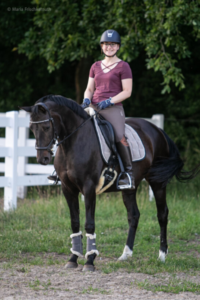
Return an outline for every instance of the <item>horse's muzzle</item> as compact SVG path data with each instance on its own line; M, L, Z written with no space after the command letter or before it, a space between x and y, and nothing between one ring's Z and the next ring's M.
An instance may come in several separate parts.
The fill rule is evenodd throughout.
M37 153L37 162L43 165L48 165L50 162L52 158L52 156L49 152L45 150L45 151L38 150Z

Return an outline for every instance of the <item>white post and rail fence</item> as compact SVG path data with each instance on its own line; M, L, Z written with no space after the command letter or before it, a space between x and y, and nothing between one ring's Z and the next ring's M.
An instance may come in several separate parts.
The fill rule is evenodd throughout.
M0 178L0 188L4 188L4 211L8 211L17 208L17 197L21 198L23 199L26 195L27 186L40 186L51 185L50 181L46 177L54 171L53 165L44 166L37 164L28 164L28 157L36 157L35 143L35 139L29 139L29 114L24 111L13 111L5 113L0 113L0 128L5 128L5 137L0 137L0 158L5 158L5 162L0 162L0 173L3 174ZM163 129L164 125L164 115L153 115L151 119L145 119ZM149 189L149 197L151 201L153 197L153 193L151 189Z

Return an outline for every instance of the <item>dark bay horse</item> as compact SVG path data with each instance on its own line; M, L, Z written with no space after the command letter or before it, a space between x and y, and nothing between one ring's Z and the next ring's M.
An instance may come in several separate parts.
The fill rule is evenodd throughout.
M85 225L87 244L86 263L83 270L94 270L94 260L98 253L95 240L95 210L96 196L95 189L98 184L101 172L105 167L99 148L99 144L94 127L93 122L82 108L75 102L62 96L56 96L50 95L42 98L37 101L34 106L21 108L30 113L30 128L33 132L36 139L37 158L37 162L46 166L51 161L52 157L51 149L56 138L61 143L58 147L54 161L55 169L61 181L62 189L70 210L72 234L72 255L66 266L73 269L78 266L77 261L79 256L83 255L82 242L82 233L80 232L79 209L79 203L78 196L80 191L85 197L86 218ZM159 257L161 261L165 261L165 257L168 248L167 241L167 233L168 211L166 200L166 186L169 181L174 175L181 181L195 178L200 168L199 164L194 170L187 172L181 171L184 164L174 143L165 132L147 121L137 118L127 118L126 123L133 127L137 132L141 139L146 149L146 156L142 161L134 162L133 166L136 188L122 191L123 200L126 208L128 216L129 230L125 248L122 255L119 259L124 260L131 256L136 232L140 215L136 200L136 194L139 183L144 178L148 181L153 190L156 202L158 220L160 227L160 244ZM117 191L115 183L106 192ZM84 126L75 131L84 121ZM64 139L71 133L73 133L68 139Z

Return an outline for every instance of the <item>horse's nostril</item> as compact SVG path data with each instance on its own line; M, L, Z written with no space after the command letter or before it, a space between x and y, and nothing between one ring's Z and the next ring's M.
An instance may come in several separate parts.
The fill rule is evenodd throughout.
M46 151L41 153L41 151L38 151L37 154L37 162L43 165L46 165L50 163L52 156Z
M48 164L49 160L49 158L48 157L44 157L44 163L47 164Z

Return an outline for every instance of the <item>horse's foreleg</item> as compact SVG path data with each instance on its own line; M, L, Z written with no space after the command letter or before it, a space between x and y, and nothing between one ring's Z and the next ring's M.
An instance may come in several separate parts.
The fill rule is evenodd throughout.
M82 237L82 232L78 231L80 230L79 211L79 202L78 197L79 191L77 190L70 191L66 189L66 188L62 186L63 192L68 204L70 212L71 220L71 226L73 234L70 235L70 236L72 240L72 246L71 250L72 254L70 258L70 259L66 265L66 268L76 268L78 265L77 261L78 257L82 257L83 256Z
M85 256L87 260L84 266L83 271L94 271L94 261L95 257L99 254L98 250L96 248L96 244L95 223L95 212L96 198L95 187L93 183L89 183L89 181L87 181L87 186L84 187L85 204L86 212L86 219L85 226L87 241L87 251Z
M129 256L130 257L132 256L134 241L137 228L140 215L140 212L139 212L136 200L136 190L126 190L128 191L123 191L122 194L124 203L127 210L128 220L129 225L129 229L127 241L122 255L121 256L118 260L127 260Z
M165 262L165 258L167 253L168 253L167 237L167 233L168 213L168 208L166 202L166 188L161 188L160 185L152 184L151 186L153 190L156 202L157 210L157 215L160 227L160 244L159 257L158 259L163 262Z

